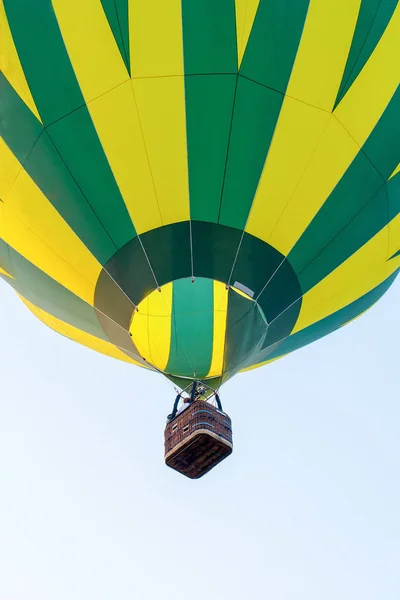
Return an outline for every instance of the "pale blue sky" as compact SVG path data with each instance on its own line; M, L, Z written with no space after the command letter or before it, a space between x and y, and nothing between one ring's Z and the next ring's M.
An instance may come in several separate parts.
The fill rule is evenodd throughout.
M222 400L233 421L235 449L233 455L203 479L191 482L163 465L163 427L175 395L172 386L158 376L96 354L53 333L34 319L7 285L0 281L0 600L205 600L246 598L280 600L397 600L400 596L400 385L399 381L400 281L368 314L333 335L270 366L236 378L222 389Z

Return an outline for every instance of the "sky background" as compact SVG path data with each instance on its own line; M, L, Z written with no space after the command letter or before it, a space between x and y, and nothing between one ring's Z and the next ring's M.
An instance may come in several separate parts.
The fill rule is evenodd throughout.
M267 367L237 377L222 388L221 399L233 422L235 453L201 480L191 482L163 465L163 429L174 398L173 386L161 377L95 353L55 334L34 318L5 283L0 280L0 600L201 600L254 598L280 600L397 600L400 596L400 385L399 381L400 281L396 282L383 299L364 316L334 334Z

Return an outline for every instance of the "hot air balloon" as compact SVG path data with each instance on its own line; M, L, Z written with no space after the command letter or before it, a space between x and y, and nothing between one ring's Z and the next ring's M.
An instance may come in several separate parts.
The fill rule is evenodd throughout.
M400 268L400 5L394 0L148 0L0 0L0 273L39 320L63 335L107 355L163 374L181 389L194 390L193 382L203 382L211 394L236 373L266 364L333 332L371 307L391 286Z

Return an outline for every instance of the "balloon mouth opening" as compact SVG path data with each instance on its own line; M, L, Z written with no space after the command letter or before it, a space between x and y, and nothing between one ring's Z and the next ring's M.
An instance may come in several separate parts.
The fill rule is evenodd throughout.
M97 281L95 295L95 306L100 324L109 339L139 364L160 371L178 386L188 379L215 379L212 385L216 386L241 371L262 363L283 343L294 327L300 312L302 293L297 276L288 260L276 249L269 244L247 233L219 224L191 220L159 227L134 238L117 251L105 265Z
M233 326L230 311L231 304L241 304L241 313L251 313L257 305L257 311L262 312L254 298L254 292L236 280L231 285L212 279L197 277L187 277L170 282L151 292L140 303L134 313L130 325L130 334L137 349L146 362L168 376L186 379L208 380L222 377L227 367L228 335Z

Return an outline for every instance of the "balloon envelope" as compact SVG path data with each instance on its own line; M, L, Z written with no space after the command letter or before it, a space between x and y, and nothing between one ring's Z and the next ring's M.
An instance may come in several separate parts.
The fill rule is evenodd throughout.
M400 92L399 88L400 8L396 1L358 0L219 0L178 1L106 0L5 0L0 9L0 199L0 276L13 286L30 310L44 323L65 336L105 354L165 373L183 387L187 378L207 379L216 386L243 369L253 368L287 354L330 333L364 312L386 292L400 268Z

